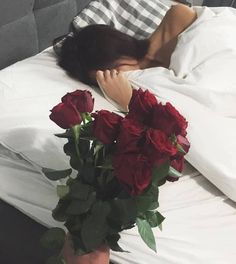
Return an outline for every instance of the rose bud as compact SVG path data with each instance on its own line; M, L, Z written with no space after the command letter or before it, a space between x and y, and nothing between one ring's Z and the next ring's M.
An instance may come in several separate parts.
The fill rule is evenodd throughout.
M82 121L80 114L76 108L73 104L68 104L60 103L54 107L53 108L51 111L50 118L53 121L59 126L64 129L67 129L77 124L80 124Z
M153 107L157 104L157 100L155 96L151 93L148 90L144 91L140 88L139 90L133 90L133 92L129 105L129 112L127 116L128 118L135 119L148 122L149 118L150 119Z
M82 113L89 112L90 114L93 110L94 104L94 100L92 97L92 96L91 92L84 90L77 90L71 93L67 93L64 97L63 95L62 99L61 99L63 103L70 103L74 104L79 112Z
M175 159L171 161L170 166L171 164L171 168L172 167L179 172L182 172L183 171L184 163L184 157L181 155L177 155ZM177 181L180 178L171 176L168 175L166 179L171 182Z
M177 138L177 144L178 144L182 147L186 154L187 153L188 153L190 147L190 143L187 138L180 135L178 135Z
M117 137L119 132L120 124L120 123L123 118L120 116L114 113L110 112L106 110L101 110L97 112L92 114L92 117L94 117L94 120L92 126L92 130L95 137L104 144L109 144L113 142Z
M165 104L167 105L163 105L160 103L155 106L153 113L152 122L152 126L156 129L162 130L164 132L169 136L173 134L178 135L180 134L184 136L186 135L187 122L185 118L169 103Z

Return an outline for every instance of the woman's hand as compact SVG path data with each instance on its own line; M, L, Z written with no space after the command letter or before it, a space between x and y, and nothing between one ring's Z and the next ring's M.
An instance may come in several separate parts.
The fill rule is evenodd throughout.
M128 105L132 96L132 88L130 83L126 77L125 76L123 72L119 72L116 70L107 70L105 71L97 71L96 76L97 81L100 87L105 93L108 97L120 105L124 111L128 111Z
M109 264L109 248L106 246L102 246L100 247L96 250L88 254L80 256L76 255L75 254L73 249L72 242L70 238L70 235L67 234L64 245L63 252L64 259L66 262L66 264Z

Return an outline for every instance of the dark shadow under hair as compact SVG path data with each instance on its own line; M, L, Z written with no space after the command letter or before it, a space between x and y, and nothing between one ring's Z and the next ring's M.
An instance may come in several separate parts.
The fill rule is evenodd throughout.
M139 40L119 31L107 25L96 24L85 27L79 31L74 31L73 35L67 37L63 42L60 52L58 55L58 63L70 76L79 80L87 84L94 84L94 81L90 77L90 72L92 71L110 69L115 68L115 61L123 57L128 57L140 60L146 55L149 45L149 39Z

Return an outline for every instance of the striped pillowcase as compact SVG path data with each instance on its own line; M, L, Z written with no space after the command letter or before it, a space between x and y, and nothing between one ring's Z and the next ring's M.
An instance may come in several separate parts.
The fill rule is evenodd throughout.
M139 39L146 38L150 36L160 23L162 19L172 3L172 1L164 0L93 0L79 15L74 18L73 23L74 28L78 30L79 29L88 25L93 24L106 24L110 25L123 32L135 37Z

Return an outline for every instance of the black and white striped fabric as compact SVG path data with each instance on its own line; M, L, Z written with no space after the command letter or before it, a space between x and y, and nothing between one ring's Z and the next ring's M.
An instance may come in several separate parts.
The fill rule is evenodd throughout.
M121 31L137 38L141 39L149 37L154 31L160 23L165 14L170 7L175 2L171 0L94 0L89 3L89 5L85 8L73 19L72 24L72 31L79 30L84 27L91 24L107 24ZM54 40L53 45L53 49L58 56L60 53L61 47L64 41L68 36L73 35L73 31L68 34L60 37Z
M93 24L107 24L112 26L121 31L130 35L134 36L139 39L149 37L151 33L155 30L160 23L165 14L169 8L172 2L167 0L93 0L79 15L75 17L73 21L73 25L77 30L88 25Z

